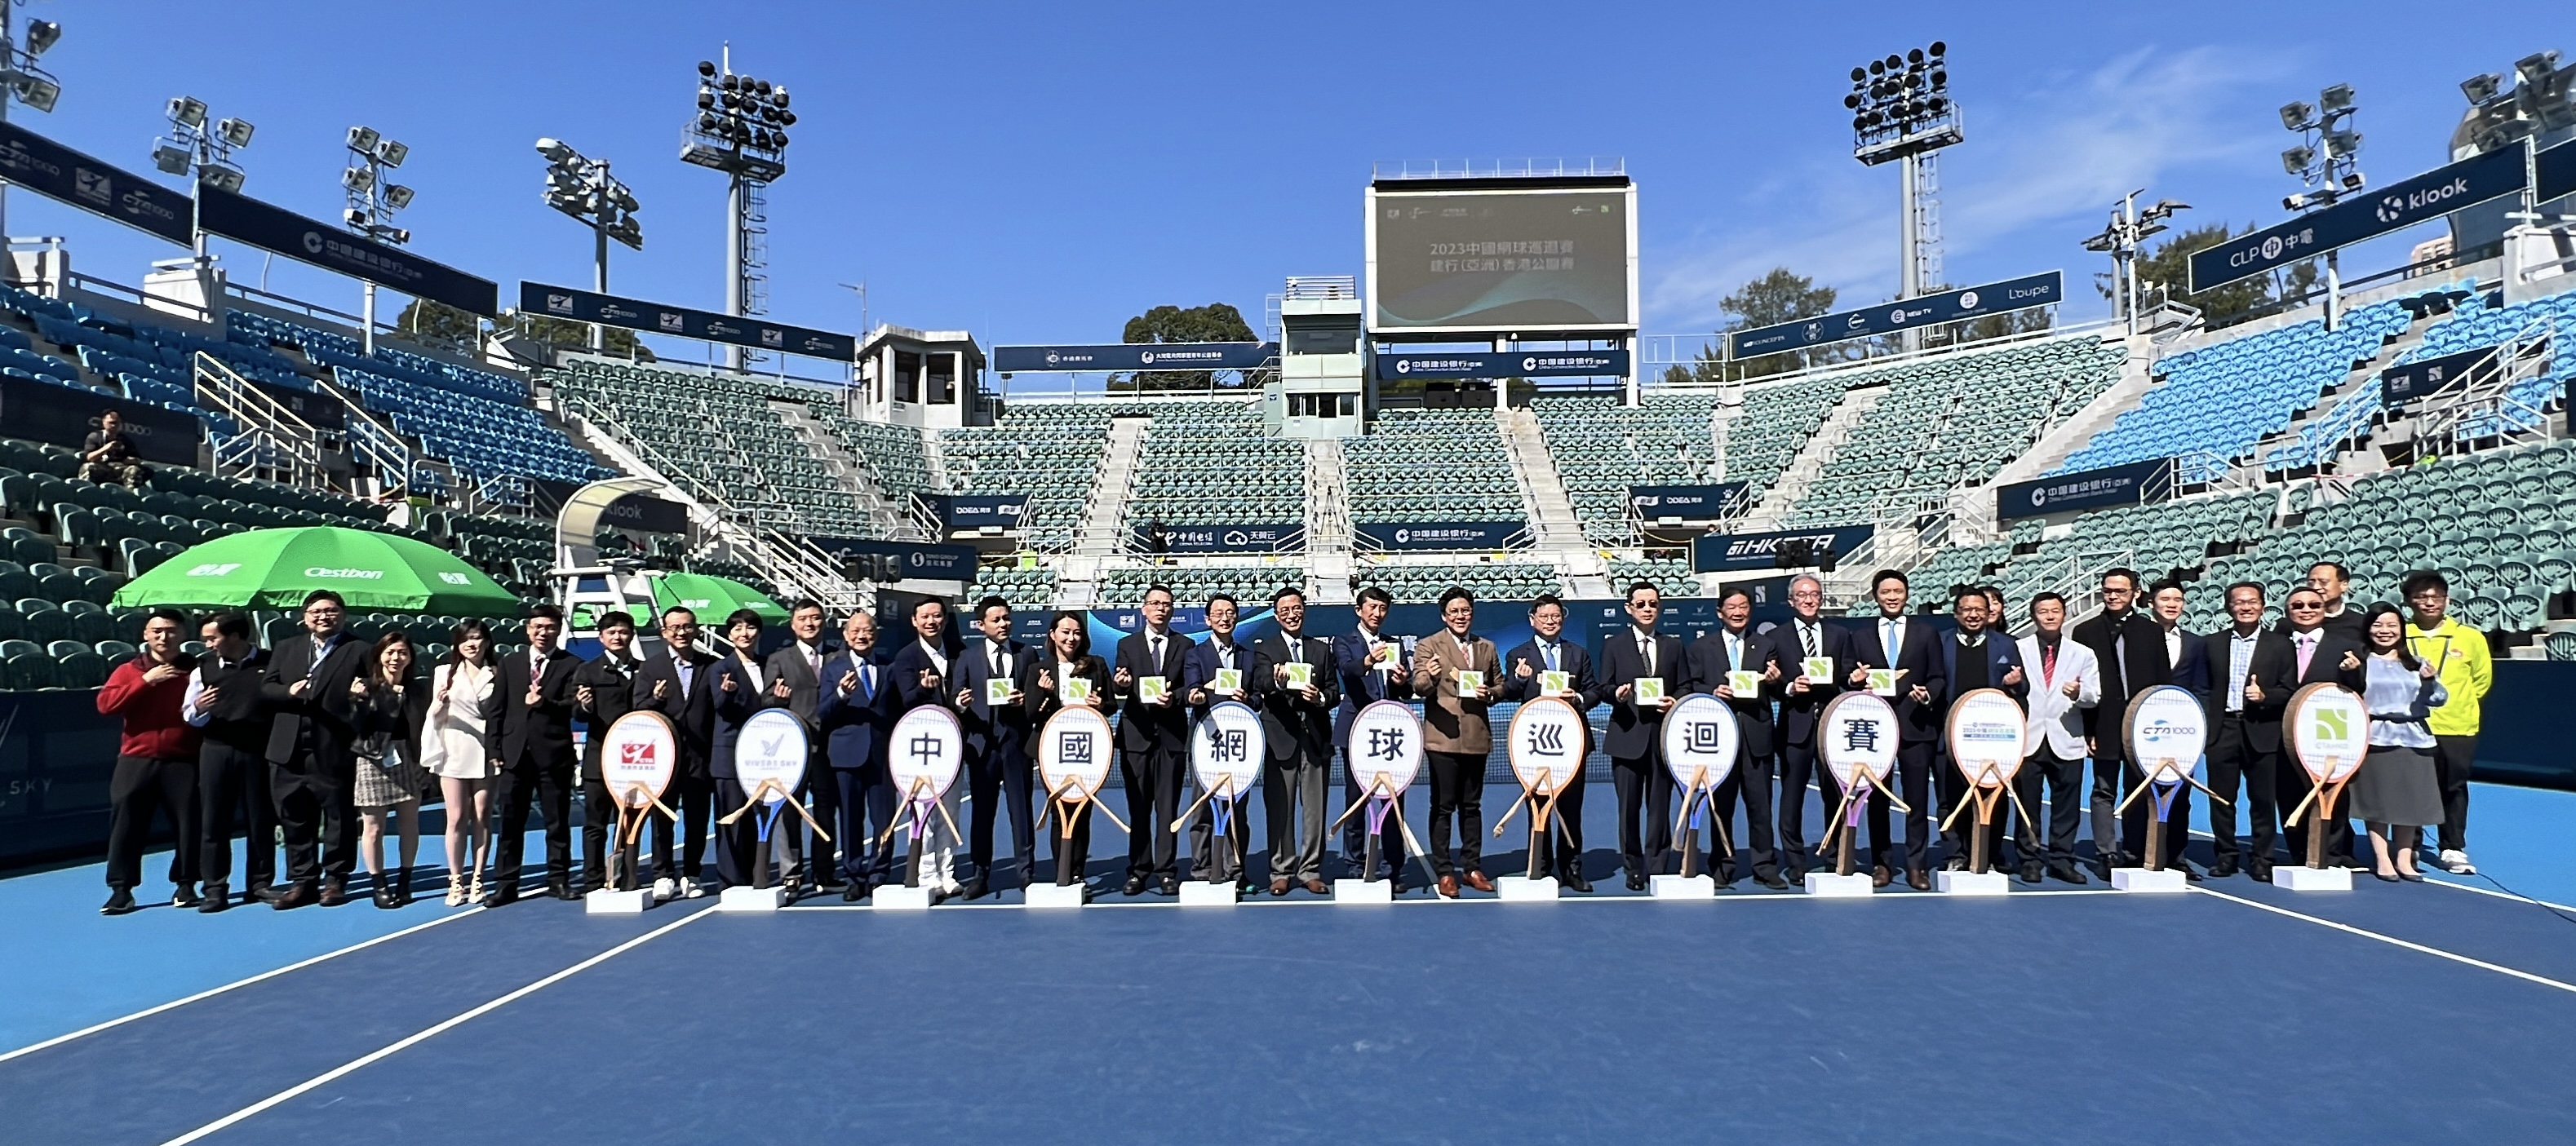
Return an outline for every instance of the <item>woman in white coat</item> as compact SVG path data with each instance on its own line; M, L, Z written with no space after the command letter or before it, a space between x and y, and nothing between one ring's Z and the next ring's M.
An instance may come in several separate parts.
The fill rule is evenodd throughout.
M453 907L483 900L483 869L490 861L490 809L492 772L483 740L483 706L495 684L490 631L481 620L466 620L455 629L450 654L432 675L430 704L421 733L421 765L440 780L446 812L445 850L450 878L445 903Z
M2048 591L2033 598L2029 610L2037 631L2016 642L2029 687L2026 738L2030 753L2015 780L2023 813L2014 836L2022 882L2038 884L2047 875L2075 885L2088 882L2088 876L2074 864L2073 847L2089 795L2083 770L2091 751L2085 733L2089 712L2100 701L2100 672L2094 652L2063 633L2068 610L2062 595ZM2043 783L2049 792L2045 843L2031 819L2042 805Z

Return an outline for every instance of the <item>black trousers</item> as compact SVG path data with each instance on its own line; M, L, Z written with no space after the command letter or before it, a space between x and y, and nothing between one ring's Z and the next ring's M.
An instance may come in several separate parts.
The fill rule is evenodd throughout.
M881 775L871 785L869 768L831 768L824 774L824 783L816 786L818 793L827 785L833 792L834 821L829 821L838 838L841 878L871 887L877 882L880 860L875 837L891 824L895 813L894 792L881 767L873 770ZM885 847L890 855L890 840Z
M284 840L288 883L311 884L324 877L345 880L354 867L356 856L356 812L352 802L354 759L318 760L309 732L303 736L292 759L271 766L271 790Z
M753 885L760 865L766 865L768 858L760 849L760 808L745 812L728 826L722 819L745 807L749 796L736 777L714 777L715 786L713 815L717 821L717 874L720 888ZM776 834L785 825L773 822L773 849L776 845ZM780 808L777 814L790 817L795 814Z
M532 801L541 805L544 820L546 867L549 884L566 883L570 880L571 856L570 802L576 768L571 760L544 760L524 750L520 758L502 769L493 782L493 803L497 806L499 821L496 851L496 878L503 889L517 888Z
M2216 715L2205 751L2210 789L2227 802L2212 801L2209 812L2215 857L2225 862L2238 859L2237 817L2240 807L2249 817L2251 862L2273 864L2282 808L2279 804L2279 749L2258 749L2253 734L2256 721L2222 711Z
M1061 886L1083 883L1087 872L1092 806L1087 800L1075 808L1055 801L1050 817L1054 881ZM1069 840L1064 834L1062 825L1054 821L1054 817L1066 816L1070 812L1072 830Z
M1218 855L1217 806L1214 800L1207 801L1193 817L1190 827L1192 861L1190 867L1191 879L1218 882L1240 882L1246 869L1246 859L1251 847L1250 825L1253 799L1247 794L1232 799L1224 838L1228 841L1224 855Z
M2072 866L2076 838L2087 806L2082 792L2085 760L2059 758L2043 742L2027 760L2015 778L2021 805L2028 814L2021 819L2014 838L2019 860L2025 864L2043 858L2049 866ZM2045 838L2041 834L2041 826L2032 822L2043 808L2043 787L2046 792Z
M1929 741L1902 742L1898 748L1895 775L1899 792L1910 809L1905 818L1907 836L1904 854L1904 868L1918 871L1926 866L1932 821L1931 769L1934 745ZM1870 861L1875 866L1887 865L1891 852L1890 821L1891 803L1884 792L1873 787L1868 803L1868 818L1871 834Z
M1802 745L1791 743L1781 745L1777 816L1779 847L1793 878L1810 866L1810 854L1803 824L1807 789L1812 781L1820 790L1822 812L1830 818L1840 799L1840 789L1830 770L1820 766L1812 743Z
M602 778L584 774L580 784L581 802L582 872L583 884L594 889L607 887L606 865L608 856L617 844L617 810Z
M655 879L700 878L711 815L715 780L709 775L683 773L675 776L664 797L664 804L680 814L679 837L675 847L673 821L656 813L651 824Z
M2178 790L2174 792L2161 843L2161 866L2172 867L2181 858L2188 841L2193 789L2189 782L2178 782ZM2121 816L2125 844L2123 854L2143 866L2146 854L2146 831L2158 794L2151 791L2136 797ZM2125 765L2123 796L2148 781L2142 769L2133 762Z
M1739 797L1743 808L1744 833L1732 837L1732 842L1744 851L1751 870L1758 877L1777 873L1779 864L1774 835L1776 757L1772 754L1756 755L1740 749L1737 769L1716 797L1722 802L1718 810L1732 835L1734 810ZM1798 791L1781 790L1776 799L1785 802L1803 803L1803 785Z
M166 812L173 829L174 851L171 877L176 884L193 884L199 877L201 842L197 760L189 759L159 759L119 755L114 763L109 793L111 807L106 882L112 888L131 889L140 883L140 862L155 818Z
M1363 870L1366 853L1366 823L1370 812L1348 813L1342 824L1344 862L1351 878L1384 878L1400 870L1406 855L1401 826L1391 810L1379 831L1377 871ZM1344 756L1345 786L1344 812L1367 799L1367 795L1356 782L1345 751Z
M969 856L978 877L991 881L994 865L992 856L996 824L1007 796L1014 864L1025 886L1035 857L1032 764L1019 744L1013 743L968 756L971 808L969 828Z
M1180 751L1159 747L1120 751L1120 762L1127 799L1130 826L1128 874L1153 879L1177 875L1177 837L1170 827L1181 811L1179 800L1184 760Z
M1481 845L1483 834L1481 803L1485 766L1485 755L1431 751L1424 754L1430 778L1430 812L1427 846L1436 877L1481 870ZM1453 818L1460 838L1454 854L1448 838Z
M837 883L845 869L838 853L845 836L837 824L841 803L838 782L818 740L815 752L809 761L804 784L806 797L815 824L821 825L834 837L828 840L813 834L800 817L791 830L797 836L801 882L811 884Z
M1672 795L1675 785L1668 771L1652 758L1612 759L1612 772L1617 798L1618 844L1622 866L1628 873L1667 874L1671 838Z
M256 891L273 883L277 875L276 811L265 759L257 750L248 750L210 740L203 744L198 759L197 786L202 844L198 870L203 881L228 885L232 874L232 835L238 827L244 834L245 855L243 888Z
M2463 735L2436 735L2436 747L2433 753L2437 779L2444 806L2444 820L2439 829L2437 847L2441 850L2466 850L2465 829L2469 806L2469 785L2478 739L2476 734Z
M1565 787L1556 794L1552 810L1553 822L1537 826L1539 830L1534 842L1535 860L1534 867L1542 874L1581 871L1585 847L1582 820L1589 778L1579 769Z
M1955 859L1965 865L1973 862L1977 823L1975 807L1959 810L1961 801L1973 801L1973 783L1957 767L1944 744L1936 744L1933 764L1936 798L1933 814L1937 820L1955 816L1946 828L1939 829L1938 838L1946 859ZM1989 871L2004 864L2003 844L2012 815L2012 798L1998 793L1996 805L1985 828L1985 857ZM2018 792L2019 772L2013 782Z

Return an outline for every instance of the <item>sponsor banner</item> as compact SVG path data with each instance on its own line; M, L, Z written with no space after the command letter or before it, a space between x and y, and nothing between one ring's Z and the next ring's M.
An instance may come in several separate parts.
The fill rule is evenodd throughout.
M410 295L443 303L483 317L495 317L498 307L497 286L492 282L418 256L404 249L355 235L323 222L243 196L200 184L199 221L205 231Z
M1455 551L1504 549L1528 543L1528 528L1526 522L1503 521L1499 522L1429 522L1357 523L1353 525L1354 541L1360 549L1373 551Z
M2072 473L1998 487L1997 496L1998 519L2005 520L2086 509L2142 504L2150 499L2150 487L2163 486L2153 492L2159 496L2170 492L2171 481L2158 481L2174 464L2171 459L2158 459Z
M946 528L952 531L978 530L989 527L1016 529L1021 525L1027 502L1026 494L976 495L954 495L918 494L931 508Z
M1837 557L1849 554L1870 538L1874 528L1866 525L1846 526L1759 533L1706 535L1692 542L1694 572L1727 572L1752 569L1778 568L1776 552L1783 543L1806 542Z
M126 224L182 246L192 245L193 204L187 195L65 147L16 124L0 121L0 180L30 188L48 197Z
M1625 350L1589 350L1579 351L1470 352L1456 353L1387 353L1374 355L1376 376L1382 380L1402 378L1486 380L1508 378L1627 376L1631 366L1631 354Z
M2499 347L2490 346L2402 364L2381 371L2383 405L2396 408L2414 400L2429 398L2459 385L2477 364L2492 359Z
M1728 334L1729 357L1740 359L1891 333L1917 327L2054 304L2064 301L2062 271L2051 272Z
M2442 218L2461 209L2525 190L2530 176L2526 148L2514 146L2472 157L2371 192L2354 194L2343 201L2270 228L2233 238L2189 256L2190 288L2193 293L2270 272L2376 236Z
M2565 142L2541 152L2534 159L2535 179L2535 201L2546 203L2576 193L2576 142Z
M78 449L104 412L112 410L123 418L124 432L141 461L164 465L195 466L202 430L197 416L145 403L28 379L0 376L0 423L5 423L9 437Z
M640 493L628 493L613 501L601 514L600 523L614 527L651 533L682 534L689 532L688 508L683 504Z
M1295 546L1303 540L1304 528L1301 523L1208 525L1160 523L1146 523L1132 528L1130 549L1143 552L1157 552L1151 536L1151 528L1158 524L1162 532L1162 553L1268 553Z
M1734 498L1745 489L1746 482L1729 482L1707 485L1655 486L1631 486L1628 491L1629 501L1639 517L1649 522L1665 519L1678 519L1684 521L1714 521Z
M952 580L964 582L973 580L977 564L976 550L964 546L811 536L806 539L824 552L844 559L866 556L884 556L899 559L902 579Z
M844 362L854 361L858 344L853 336L595 293L578 289L522 281L520 310L525 313L671 336L703 340Z
M1203 343L1133 343L1082 345L1013 345L993 347L992 368L1000 373L1216 370L1243 370L1275 365L1279 351L1278 344L1267 342L1211 342Z

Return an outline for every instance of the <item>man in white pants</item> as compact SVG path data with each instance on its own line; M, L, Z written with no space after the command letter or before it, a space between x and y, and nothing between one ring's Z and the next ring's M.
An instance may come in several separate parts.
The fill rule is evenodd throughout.
M2036 884L2047 874L2074 885L2088 882L2088 877L2075 865L2072 850L2087 802L2084 768L2088 754L2085 736L2089 712L2100 700L2099 660L2089 648L2065 633L2066 605L2062 596L2049 591L2032 599L2031 615L2037 630L2017 642L2029 689L2027 737L2030 753L2015 780L2023 813L2015 837L2022 882ZM2045 839L2031 819L2039 815L2043 782L2049 794Z

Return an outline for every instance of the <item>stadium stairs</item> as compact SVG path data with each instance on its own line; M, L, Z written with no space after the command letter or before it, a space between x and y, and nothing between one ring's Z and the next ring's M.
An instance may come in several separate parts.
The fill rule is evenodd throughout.
M1064 561L1058 588L1059 603L1066 608L1086 608L1098 600L1105 573L1126 550L1127 509L1151 416L1119 416L1110 420L1104 456L1086 498L1073 554Z
M1601 555L1589 545L1534 412L1527 409L1498 409L1498 424L1527 512L1534 546L1530 557L1546 559L1558 567L1565 592L1576 599L1599 599L1614 596Z
M1353 534L1349 509L1345 452L1340 438L1315 438L1305 443L1307 565L1309 572L1308 595L1316 604L1350 604L1354 596L1348 580L1355 567L1351 553Z
M1780 530L1792 508L1843 445L1855 427L1887 395L1885 387L1845 392L1827 417L1822 427L1811 436L1740 524L1737 532L1746 533Z
M2118 381L2081 410L2053 428L2033 446L2004 467L1987 484L1992 487L2032 480L2055 469L2063 460L2135 404L2157 380L2151 368L2155 344L2145 335L2125 340L2129 353ZM1991 503L1986 518L1991 522Z
M819 458L839 489L850 497L867 517L873 536L911 540L928 540L910 527L909 505L901 512L889 501L884 481L871 467L814 418L805 404L773 397L767 403L803 446Z

